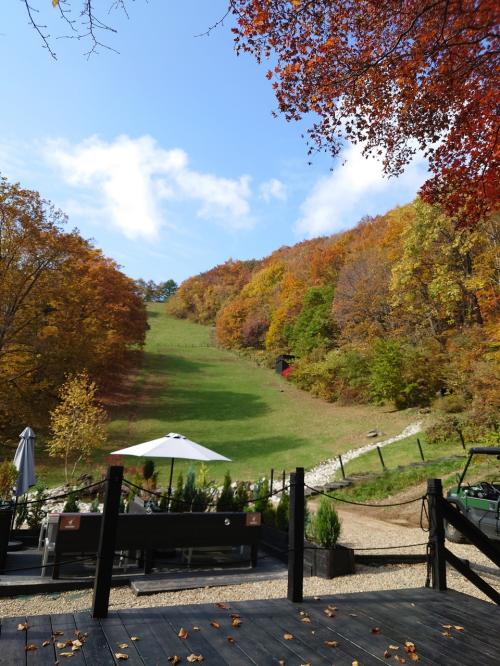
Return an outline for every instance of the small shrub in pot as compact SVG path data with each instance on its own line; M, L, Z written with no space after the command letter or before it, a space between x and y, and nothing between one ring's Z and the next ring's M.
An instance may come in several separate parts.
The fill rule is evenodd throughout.
M333 501L325 497L323 497L316 513L311 520L310 530L313 541L325 548L331 548L335 546L339 537L341 530L341 521L335 508Z

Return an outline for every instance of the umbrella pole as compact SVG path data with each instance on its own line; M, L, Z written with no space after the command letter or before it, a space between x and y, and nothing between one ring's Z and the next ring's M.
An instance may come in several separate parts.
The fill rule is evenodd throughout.
M17 493L16 493L14 506L12 519L11 523L10 532L12 532L14 530L16 514L17 510L18 502L18 497Z
M171 459L170 476L168 489L167 504L167 512L170 511L170 503L172 491L173 472L174 466L174 458Z

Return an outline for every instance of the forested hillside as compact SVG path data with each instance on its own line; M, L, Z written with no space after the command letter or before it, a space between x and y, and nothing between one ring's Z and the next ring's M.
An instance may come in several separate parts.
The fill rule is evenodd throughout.
M57 403L59 390L66 377L85 370L102 391L116 388L143 343L147 326L146 310L134 281L119 270L117 264L75 231L65 232L66 216L35 192L0 178L0 441L16 441L21 430L20 424L29 424L37 430L46 430L50 411Z
M498 428L499 392L498 376L499 304L498 216L490 217L472 228L443 215L438 208L417 200L412 204L397 208L381 216L363 219L356 228L341 234L304 241L292 247L282 247L261 261L230 261L184 282L166 307L172 314L215 326L218 344L231 349L247 350L271 364L278 354L287 353L296 356L289 380L323 398L344 403L393 401L397 407L429 405L438 393L446 394L439 404L447 412L468 414L463 426L473 431L472 438L487 437Z

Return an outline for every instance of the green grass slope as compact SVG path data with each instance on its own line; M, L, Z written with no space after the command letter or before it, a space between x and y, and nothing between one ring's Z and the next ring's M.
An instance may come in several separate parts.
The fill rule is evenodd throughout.
M291 470L297 466L309 468L338 453L367 442L366 431L376 427L389 436L397 434L406 426L418 418L413 410L399 411L373 406L338 406L327 403L295 388L271 370L259 367L231 352L219 349L212 343L210 329L185 320L177 320L165 314L163 305L149 305L150 328L147 338L143 365L136 379L129 403L116 409L109 427L108 451L155 438L171 431L178 432L231 458L233 463L215 463L210 466L211 478L221 479L226 469L230 470L233 479L254 479L269 472L270 468ZM140 460L127 457L125 465L138 465ZM108 453L101 451L95 459L102 461ZM157 465L165 469L169 462L157 461ZM165 481L166 471L161 472L160 481Z

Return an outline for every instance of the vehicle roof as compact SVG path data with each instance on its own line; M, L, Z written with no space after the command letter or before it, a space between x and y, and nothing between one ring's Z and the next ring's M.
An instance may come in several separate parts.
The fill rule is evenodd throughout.
M474 447L469 450L470 455L471 454L483 454L500 455L500 447Z

